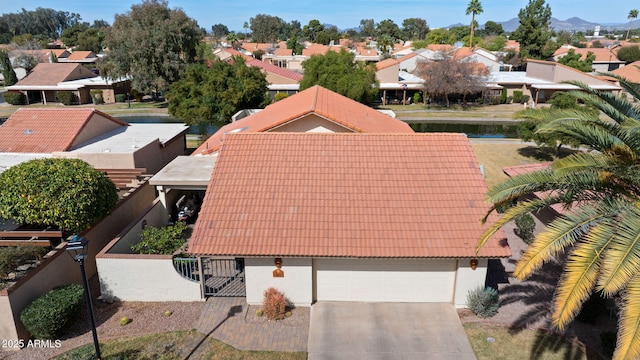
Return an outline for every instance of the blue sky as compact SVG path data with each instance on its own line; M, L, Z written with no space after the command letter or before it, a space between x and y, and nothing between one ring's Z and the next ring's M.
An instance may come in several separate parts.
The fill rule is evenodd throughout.
M373 18L376 22L386 19L390 19L401 25L403 18L418 17L425 19L431 28L443 27L458 23L468 23L471 17L464 14L469 0L312 0L277 1L273 0L169 0L169 8L181 8L202 27L210 31L212 25L219 23L227 25L231 30L242 31L243 23L257 14L266 14L280 17L286 21L299 20L303 26L313 19L317 19L324 23L334 24L341 28L358 27L360 19ZM20 12L22 8L30 10L40 7L79 13L85 21L91 22L99 18L113 24L114 15L126 13L132 5L143 1L121 0L91 1L83 0L64 0L52 2L51 0L30 0L24 3L13 0L0 0L0 13ZM626 23L629 11L633 8L640 8L640 4L633 5L626 1L576 0L547 0L555 17L561 20L576 16L591 22L602 23ZM480 25L489 20L496 21L505 21L517 16L519 10L528 4L528 0L481 0L485 12L477 18Z

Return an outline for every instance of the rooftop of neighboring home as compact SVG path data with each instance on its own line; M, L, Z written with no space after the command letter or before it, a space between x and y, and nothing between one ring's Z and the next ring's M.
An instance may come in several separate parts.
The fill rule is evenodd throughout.
M56 86L60 83L71 80L76 80L80 79L93 78L98 76L82 65L73 63L39 63L28 75L15 84L15 86Z
M319 44L312 44L302 50L302 55L309 57L315 55L323 55L330 51L340 52L340 50L345 48L338 46L330 46Z
M624 63L623 61L619 60L614 52L609 49L605 48L584 48L566 47L562 47L555 51L552 57L556 58L564 56L569 53L570 50L574 50L575 53L581 55L581 59L584 60L589 52L593 53L595 57L594 63L602 62L609 63L613 62L618 63Z
M636 61L625 66L612 71L612 73L622 77L636 84L640 84L640 61Z
M247 61L246 65L251 66L258 67L266 72L272 73L295 81L300 82L304 76L293 71L270 64L256 59L251 60Z
M66 58L68 62L69 61L78 61L90 59L96 60L94 59L97 58L96 54L91 51L74 51Z
M505 234L499 231L477 255L474 247L486 226L479 221L491 206L485 201L486 186L467 137L463 134L439 133L411 134L241 133L227 135L214 168L189 248L189 253L219 255L382 258L420 258L505 257L510 255L509 247L502 240ZM498 214L492 213L487 223L495 223Z
M224 126L204 142L199 148L194 151L193 155L206 155L218 151L222 145L225 134L241 132L255 132L278 131L277 128L305 117L311 114L315 114L352 132L382 133L413 133L412 129L404 122L393 118L367 106L319 86L314 86L299 93L279 101L268 106L263 110L252 115Z

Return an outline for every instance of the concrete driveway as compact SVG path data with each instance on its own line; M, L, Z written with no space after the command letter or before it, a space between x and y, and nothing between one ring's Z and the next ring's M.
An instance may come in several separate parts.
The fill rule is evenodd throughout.
M452 304L438 303L363 303L340 302L317 302L311 309L308 349L308 360L359 359L402 359L475 360L476 358L456 312Z

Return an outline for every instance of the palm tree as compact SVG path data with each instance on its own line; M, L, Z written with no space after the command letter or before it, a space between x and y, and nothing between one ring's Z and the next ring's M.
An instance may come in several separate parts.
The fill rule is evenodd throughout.
M571 82L583 90L571 92L573 96L600 109L609 119L603 119L574 109L554 114L555 119L538 130L572 137L593 151L579 152L554 162L545 169L513 177L491 188L486 195L495 206L490 212L527 196L524 200L508 208L497 222L491 225L478 242L478 250L500 228L520 215L556 204L564 205L565 212L554 220L538 235L517 264L514 274L519 279L526 279L545 262L561 254L568 255L554 297L550 323L561 332L575 317L584 303L594 292L606 298L620 295L621 301L617 345L613 359L637 359L640 355L640 109L624 98L595 90L581 83ZM618 79L623 87L636 99L640 99L640 87L612 74L606 74Z
M629 39L629 35L632 24L632 19L637 19L639 14L638 10L637 9L633 9L632 11L631 9L628 15L628 19L630 20L628 29L626 37L626 41L627 40Z
M483 12L483 9L481 4L479 0L471 0L467 7L466 11L466 15L472 15L470 35L469 47L473 49L473 41L475 22L475 15Z

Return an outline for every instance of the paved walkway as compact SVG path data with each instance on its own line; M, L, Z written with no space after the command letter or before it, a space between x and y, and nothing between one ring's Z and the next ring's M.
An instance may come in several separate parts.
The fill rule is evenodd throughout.
M271 322L250 320L256 315L248 313L249 309L245 298L235 297L224 298L220 297L211 297L207 301L195 328L202 333L232 346L240 350L258 350L273 351L306 352L309 332L309 321L292 325L288 325L283 322ZM300 311L308 311L308 309L300 309Z

